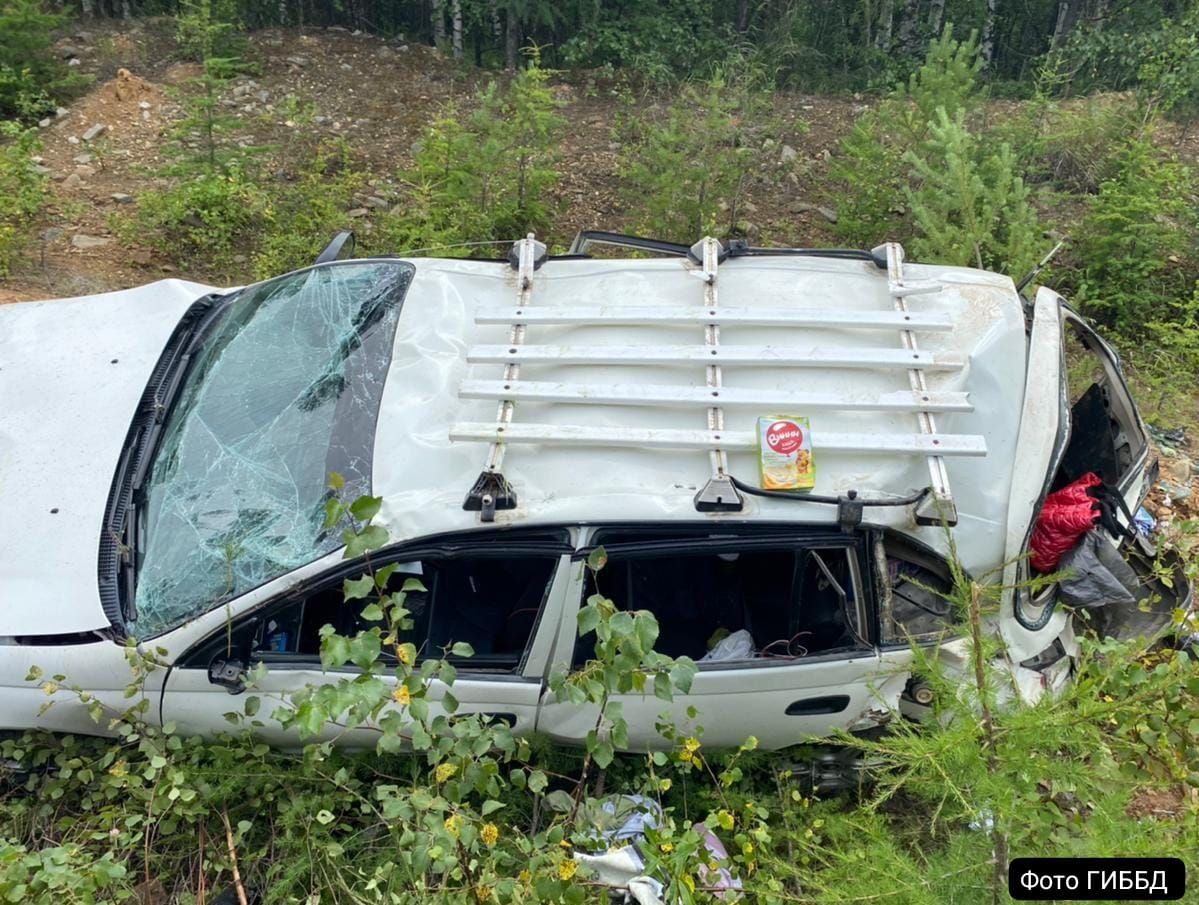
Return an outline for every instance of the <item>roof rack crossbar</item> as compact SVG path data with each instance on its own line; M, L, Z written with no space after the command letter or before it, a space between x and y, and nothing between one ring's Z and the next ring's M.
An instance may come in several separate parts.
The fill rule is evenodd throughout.
M588 405L675 406L710 407L715 398L724 406L752 406L768 410L884 411L913 413L921 411L968 412L973 410L967 393L950 391L921 394L909 390L848 396L827 392L793 391L789 392L723 387L713 390L703 386L620 384L608 383L573 383L526 381L509 384L502 381L466 379L459 384L460 398L545 402Z
M472 363L534 363L623 365L713 363L723 366L735 365L770 366L784 365L822 367L958 370L966 366L966 355L954 352L924 352L895 349L820 347L792 347L737 345L646 345L628 346L606 345L587 346L525 345L474 345L467 350L467 362Z
M957 524L957 514L942 450L928 456L931 492L915 509L916 524L933 525L943 523L952 526ZM904 249L899 243L890 242L874 253L882 252L886 257L888 288L895 311L902 314L908 314L907 299L914 296L941 292L942 285L934 281L910 281L905 279L903 268L905 257ZM916 413L922 436L936 436L937 429L934 414L930 409ZM913 366L908 372L910 386L913 392L923 396L928 393L924 372ZM915 333L909 329L899 333L903 351L914 356L920 355Z
M502 438L504 429L511 424L515 411L515 400L503 397L499 403L496 419L495 438L490 445L483 469L464 501L463 508L468 511L479 511L481 520L485 522L494 521L495 511L515 508L517 501L516 493L501 472L506 446ZM531 232L515 244L509 256L510 261L517 271L517 306L522 309L528 305L531 295L533 274L546 257L546 246L535 239L535 234ZM509 335L509 348L516 349L523 343L527 326L522 323L513 323ZM519 379L520 365L518 361L509 360L504 366L503 383L509 386Z
M559 307L549 306L526 311L518 307L484 312L475 315L475 323L481 325L501 325L505 324L635 326L647 324L682 325L710 324L748 326L801 326L861 329L889 329L931 332L949 332L954 326L951 319L942 315L888 311L733 307L703 309L670 306L656 307L624 305L606 306Z
M461 422L451 427L450 440L457 442L502 442L508 444L538 444L568 446L623 447L662 450L730 450L741 452L757 449L757 435L752 431L687 430L523 423L502 427L486 422ZM986 455L985 438L979 435L938 434L852 433L826 432L813 429L813 445L822 452L865 453L978 457Z

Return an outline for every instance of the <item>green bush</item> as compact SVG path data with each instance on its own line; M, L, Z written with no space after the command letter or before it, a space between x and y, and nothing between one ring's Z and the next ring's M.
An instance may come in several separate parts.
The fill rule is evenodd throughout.
M1196 186L1193 173L1143 137L1130 139L1117 154L1114 174L1101 184L1073 238L1075 256L1080 262L1075 296L1082 310L1131 339L1140 337L1148 323L1183 323L1192 312L1197 243Z
M548 193L558 180L556 147L564 121L555 111L560 106L548 84L550 72L539 66L536 54L504 87L493 81L479 94L476 112L464 117L455 106L446 107L423 135L411 168L399 177L409 190L402 206L381 221L376 242L389 243L391 251L463 242L505 241L518 239L529 231L545 231L553 222Z
M967 129L962 109L952 119L939 107L936 118L930 125L928 138L904 157L912 167L915 185L905 191L916 233L910 244L915 255L924 260L996 270L1020 278L1043 254L1040 225L1028 199L1028 191L1015 169L1012 152L1005 143L992 150Z
M39 147L35 129L23 130L14 123L0 122L0 277L6 276L26 238L25 231L29 223L41 208L45 200L46 180L37 170L31 158Z
M904 194L911 181L906 155L926 139L940 109L953 119L960 112L968 116L978 109L984 96L977 82L981 65L974 35L965 41L956 41L948 24L940 38L931 42L923 64L875 108L859 117L849 134L841 141L841 153L829 166L830 177L838 185L836 234L850 245L869 248L887 239L902 238L906 228Z
M690 244L707 234L722 236L737 234L746 188L763 167L763 138L769 130L769 99L753 78L730 78L720 72L707 82L685 85L662 117L637 117L627 126L631 139L621 163L624 190L634 228L649 236Z
M262 225L269 210L269 199L261 186L238 168L224 172L202 173L182 178L167 190L145 192L139 195L136 218L121 228L125 239L142 239L172 260L218 269L228 264L231 255L242 249L249 250L250 234Z
M296 180L273 191L257 231L257 249L253 257L253 271L256 278L265 278L310 265L332 235L349 225L346 215L354 193L364 183L364 175L354 167L348 146L343 141L317 148L312 158L302 161L301 173Z

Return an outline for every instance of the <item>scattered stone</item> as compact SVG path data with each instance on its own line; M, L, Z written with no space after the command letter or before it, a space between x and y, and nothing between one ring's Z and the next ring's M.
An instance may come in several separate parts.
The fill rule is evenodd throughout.
M96 172L96 168L89 165L78 165L75 170L75 174L83 178L94 176Z
M62 182L62 187L67 190L74 190L79 188L83 185L83 181L80 175L76 173L72 173L65 177Z
M82 65L81 60L77 58L71 58L68 62L68 66L74 67L78 67Z
M289 56L284 59L289 64L301 68L305 67L308 61L305 57L299 56Z
M93 141L107 131L107 125L102 123L95 123L85 131L81 137L83 141L88 142Z
M1191 478L1193 466L1192 460L1187 456L1179 454L1172 458L1168 458L1162 461L1161 468L1162 474L1171 481L1178 484L1187 484Z
M408 52L410 48L407 44L403 44L405 45L402 45L397 49L401 52Z
M148 101L140 101L138 105L140 110L147 111L151 109L151 105Z
M116 192L117 193L112 193L110 197L112 201L118 204L128 204L132 203L134 199L132 195L126 193Z
M49 168L41 164L35 164L33 168L36 173L43 176L49 175L51 172Z
M270 93L267 89L263 89L258 91L257 96L260 102L264 103L264 104L268 102L270 98Z
M235 254L232 258L232 262L239 264L244 264L249 260L247 255L238 253L240 254Z
M91 249L105 247L113 243L114 240L110 237L99 237L80 234L75 234L71 240L71 245L76 248L83 249Z
M80 139L76 136L69 136L67 139L68 143L73 145L77 145L80 143Z
M91 163L93 156L91 153L84 152L77 155L73 158L74 162L77 164L85 165Z
M61 118L67 115L69 111L64 107L57 107L55 113L55 118Z
M370 196L366 198L365 203L368 207L378 210L387 210L390 206L390 202L378 196Z
M784 144L781 149L780 158L783 163L790 163L797 159L798 153L796 149L788 144Z
M395 52L390 46L385 45L376 50L376 56L382 59L388 59L394 56Z
M65 230L60 227L51 227L42 231L41 238L44 242L52 242L64 235Z
M47 128L52 123L52 119L49 117L39 120L38 125L39 128Z
M347 216L351 218L359 218L367 216L369 212L366 208L354 208L347 212Z
M71 59L80 55L80 50L72 45L66 45L59 49L61 59Z
M791 210L795 213L800 213L815 212L819 214L831 223L836 223L838 219L837 213L831 208L806 202L798 201L792 203Z

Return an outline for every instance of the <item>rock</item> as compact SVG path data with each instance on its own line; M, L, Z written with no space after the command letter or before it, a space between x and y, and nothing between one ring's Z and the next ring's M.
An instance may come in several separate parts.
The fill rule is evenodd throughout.
M148 101L140 101L138 105L140 110L147 111L151 109L151 105Z
M67 115L69 111L64 107L57 107L55 113L55 118L61 118Z
M80 234L75 234L71 240L71 245L76 248L83 249L91 249L105 247L113 243L114 240L110 237L99 237Z
M365 201L366 206L378 210L386 210L390 207L390 203L386 200L378 196L368 196Z
M132 195L125 193L116 192L111 194L110 197L112 201L118 204L128 204L132 203L134 199Z
M73 145L77 145L81 142L77 136L69 136L67 139L68 143Z
M65 230L59 227L51 227L44 230L40 235L41 239L45 242L51 242L56 240L64 234Z
M781 148L780 159L783 163L790 163L797 159L798 153L795 148L785 143Z
M67 190L74 190L80 188L84 182L78 173L73 173L65 177L65 178L62 182L62 187Z
M1192 475L1193 464L1191 459L1184 455L1178 455L1173 458L1164 459L1161 464L1161 471L1164 477L1177 484L1188 484Z
M265 104L269 101L270 97L270 93L267 89L263 89L257 92L257 96L260 102Z
M395 51L390 46L385 45L376 50L376 56L381 59L390 59L395 55Z
M353 67L347 63L341 63L340 68L344 71L352 71Z
M65 45L59 49L60 57L63 59L71 59L79 56L81 50L71 45Z
M77 155L73 158L75 163L83 165L91 163L93 156L91 153L84 152Z
M828 207L806 202L798 201L792 203L790 207L791 211L795 213L801 213L814 212L818 213L827 220L832 223L836 223L838 219L837 213L832 209Z
M405 45L402 45L397 49L401 52L408 52L410 48L407 44L403 44Z
M51 172L49 168L43 165L39 164L35 164L33 168L36 173L43 176L49 175Z
M87 178L95 175L96 172L96 168L89 165L78 165L75 170L75 174L83 178Z
M78 67L82 65L81 60L77 58L72 58L68 61L68 65L72 67Z
M47 128L52 123L52 119L49 117L39 120L38 125L39 128Z
M299 56L289 56L284 59L289 64L301 68L305 67L308 61L305 57Z
M106 124L100 123L95 123L85 131L81 137L84 142L89 142L94 140L106 132L108 128Z
M351 218L359 218L367 216L369 212L366 208L354 208L347 212L347 216Z

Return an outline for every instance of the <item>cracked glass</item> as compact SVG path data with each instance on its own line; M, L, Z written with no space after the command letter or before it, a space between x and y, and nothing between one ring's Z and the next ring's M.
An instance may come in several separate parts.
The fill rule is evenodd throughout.
M323 528L328 477L333 471L344 476L347 500L370 492L375 426L401 305L415 268L403 262L362 262L322 266L249 287L226 301L192 344L187 374L165 423L145 488L133 634L143 638L157 635L342 546L340 530Z

